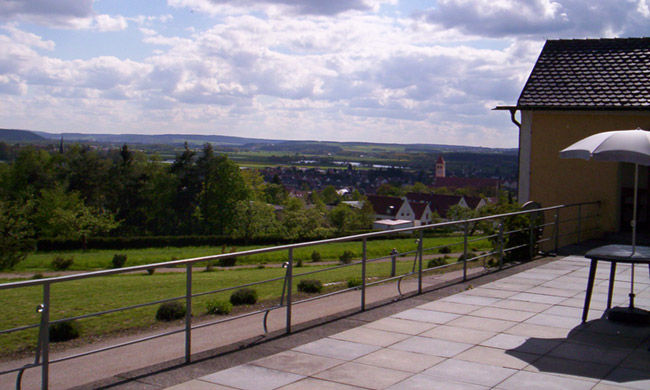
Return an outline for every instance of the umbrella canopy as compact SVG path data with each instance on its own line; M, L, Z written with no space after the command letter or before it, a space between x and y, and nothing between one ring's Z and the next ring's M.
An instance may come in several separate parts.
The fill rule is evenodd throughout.
M644 165L650 165L650 131L646 131L639 128L635 130L623 130L598 133L583 139L560 151L560 157L565 158L578 158L587 160L592 159L603 161L609 161L626 162Z

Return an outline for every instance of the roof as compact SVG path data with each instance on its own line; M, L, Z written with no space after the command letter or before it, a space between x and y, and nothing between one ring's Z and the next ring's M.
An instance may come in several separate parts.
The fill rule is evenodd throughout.
M442 155L439 155L438 160L437 158L436 164L443 164L445 163L444 159Z
M398 211L404 202L404 200L398 197L385 196L377 195L367 195L367 198L373 207L375 214L388 215L392 217L396 216Z
M428 203L413 202L409 202L409 204L414 213L415 219L420 220L421 220L425 211L427 207Z
M613 109L617 110L632 109L650 109L650 38L635 38L564 40L548 40L545 45L518 100L518 108L555 109Z
M480 203L482 199L483 198L478 197L464 196L465 200L469 207L469 208L474 209L476 209Z
M415 193L409 192L406 196L409 201L416 202L425 202L429 204L431 210L436 212L441 218L446 218L447 211L451 206L459 204L463 196L451 195L428 194L422 193Z

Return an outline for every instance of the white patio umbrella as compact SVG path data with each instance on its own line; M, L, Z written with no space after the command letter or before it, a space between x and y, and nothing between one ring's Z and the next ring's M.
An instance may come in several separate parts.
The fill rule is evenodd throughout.
M638 128L635 130L621 130L598 133L583 139L560 151L560 157L565 158L578 158L586 160L592 159L600 161L628 162L635 164L635 176L632 225L632 252L634 255L636 248L636 232L638 177L638 164L650 166L650 131L648 131ZM633 287L634 283L634 264L632 264L630 301L630 308L634 307L633 301L634 297Z

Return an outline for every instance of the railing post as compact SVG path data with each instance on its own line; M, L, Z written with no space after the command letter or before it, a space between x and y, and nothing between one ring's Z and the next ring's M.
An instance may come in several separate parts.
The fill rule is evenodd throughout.
M578 206L578 213L577 232L577 243L580 244L581 242L581 226L582 216L581 218L582 210L582 206L580 203Z
M554 217L555 233L555 246L554 253L556 254L558 253L559 245L559 231L560 223L559 225L560 218L559 213L560 215L560 209L558 209Z
M418 254L419 258L418 267L418 294L422 294L423 290L423 252L424 230L421 229L420 231L418 243Z
M366 307L366 271L367 249L367 241L364 236L362 243L362 256L361 279L361 311L365 311Z
M40 342L42 350L41 351L42 360L41 373L41 390L47 390L49 387L49 333L50 311L50 283L45 283L43 286L43 307L41 315L41 332L39 332Z
M286 333L289 334L291 333L291 328L292 294L292 280L293 274L292 276L293 268L293 248L289 248L288 256L287 275L286 279L287 281L287 298L286 321Z
M534 224L534 219L533 213L529 213L528 215L530 220L529 225L529 260L532 260L534 256L535 238L534 230L535 232Z
M464 239L463 260L463 281L467 281L467 264L468 244L469 224L466 220L464 226Z
M503 217L500 218L499 229L498 245L499 247L499 269L502 269L503 265L504 255L504 221Z
M185 327L185 363L190 363L191 359L191 347L192 329L191 325L192 313L192 264L187 262L186 267L186 304Z

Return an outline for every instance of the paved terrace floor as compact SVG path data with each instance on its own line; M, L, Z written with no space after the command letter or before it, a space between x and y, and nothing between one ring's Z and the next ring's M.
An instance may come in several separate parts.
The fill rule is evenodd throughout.
M230 355L227 367L175 386L168 390L221 390L382 389L509 390L596 389L600 390L650 389L650 326L639 327L624 325L602 318L606 304L609 264L600 263L588 321L583 324L581 320L589 263L584 257L570 256L560 258L492 282L369 321L367 312L349 320L361 325L306 343L298 337L287 350L236 365L237 354ZM631 268L619 263L614 293L614 304L627 306ZM650 286L647 267L638 267L635 287L637 306L650 308ZM155 383L146 384L146 377L143 381L131 384L132 388L155 389Z

